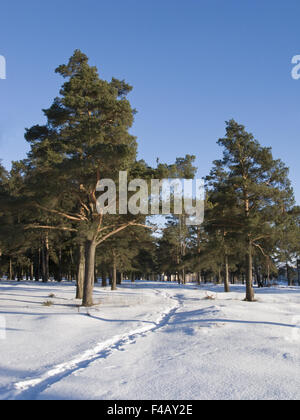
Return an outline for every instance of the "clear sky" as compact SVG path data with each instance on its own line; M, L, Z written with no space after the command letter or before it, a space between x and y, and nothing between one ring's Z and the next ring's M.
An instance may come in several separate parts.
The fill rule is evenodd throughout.
M57 66L66 62L77 47L90 56L90 62L98 67L101 77L110 80L112 76L124 79L135 88L129 99L138 112L132 132L139 138L139 157L154 165L157 157L169 163L186 154L196 154L200 177L209 172L213 160L221 157L221 150L216 141L225 134L225 121L233 118L244 125L262 144L273 148L274 157L282 159L290 168L290 174L298 203L300 203L300 81L291 79L292 57L300 53L300 0L50 0L10 0L0 4L0 54L7 59L7 80L0 80L0 158L8 168L11 161L24 158L28 147L24 139L24 128L44 121L41 109L47 108L58 93L62 80L54 71Z

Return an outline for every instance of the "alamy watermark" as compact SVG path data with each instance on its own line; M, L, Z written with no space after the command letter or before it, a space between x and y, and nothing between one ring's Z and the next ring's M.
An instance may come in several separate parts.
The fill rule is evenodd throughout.
M5 80L6 78L6 60L4 56L0 55L0 79L1 79Z
M293 79L295 80L299 80L300 78L300 55L294 55L292 59L292 64L294 64L295 65L292 70L291 74Z
M205 196L204 181L200 179L193 180L189 179L152 179L149 183L145 180L141 179L135 179L128 182L128 173L122 170L119 174L118 187L112 179L104 179L98 182L97 187L97 191L102 193L97 200L97 210L99 214L124 215L128 214L137 215L167 215L171 214L180 215L185 215L185 222L189 226L202 224L204 219L204 202Z

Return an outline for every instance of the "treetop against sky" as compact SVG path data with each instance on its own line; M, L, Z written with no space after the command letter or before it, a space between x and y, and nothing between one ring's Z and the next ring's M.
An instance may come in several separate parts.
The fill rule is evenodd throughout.
M264 146L272 146L274 157L280 157L288 166L298 202L300 198L299 156L300 110L299 98L300 80L292 77L292 70L298 64L291 59L300 54L298 17L300 5L297 0L253 1L219 0L205 1L153 0L149 2L112 0L64 1L40 2L36 0L24 2L13 0L1 5L0 54L6 61L5 79L0 80L0 156L7 168L13 160L23 159L29 149L24 138L25 127L45 122L41 109L48 108L62 81L54 71L58 64L66 61L77 47L89 56L91 64L96 65L102 78L109 80L113 77L126 81L135 88L129 95L131 104L138 110L131 132L138 138L139 156L153 165L158 157L164 162L173 162L176 157L189 153L197 156L198 178L209 173L212 161L220 157L220 151L216 143L217 139L224 136L224 122L232 118L243 123Z

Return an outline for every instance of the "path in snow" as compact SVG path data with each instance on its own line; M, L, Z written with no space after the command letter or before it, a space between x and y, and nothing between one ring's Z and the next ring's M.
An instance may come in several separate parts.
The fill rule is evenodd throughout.
M243 302L244 290L236 286L234 293L224 295L219 287L212 287L210 292L191 286L181 287L174 284L141 282L134 286L125 285L118 299L133 299L129 305L118 308L115 300L110 307L100 306L95 311L91 310L91 317L84 317L87 321L99 323L100 328L106 328L105 335L110 338L98 340L87 346L83 343L77 346L80 351L74 352L62 362L42 367L29 375L24 375L3 390L1 399L194 399L296 399L300 397L300 360L299 347L300 337L296 328L300 305L300 288L266 289L258 292L258 302L252 303ZM130 311L132 319L125 317L125 311ZM214 296L216 300L207 299L207 293ZM123 313L123 321L118 320ZM129 321L134 323L130 329ZM148 306L142 310L139 306Z
M10 392L6 397L16 399L33 399L46 389L68 376L86 368L93 362L99 359L104 359L111 355L114 350L119 350L130 344L134 344L139 337L144 336L146 333L153 332L166 325L173 314L175 313L179 306L178 301L169 309L165 310L153 324L153 325L142 327L125 334L116 336L104 342L100 342L94 347L85 351L84 353L69 361L58 365L38 377L15 383L12 388L11 394ZM157 292L165 297L165 299L172 299L165 293L161 292Z

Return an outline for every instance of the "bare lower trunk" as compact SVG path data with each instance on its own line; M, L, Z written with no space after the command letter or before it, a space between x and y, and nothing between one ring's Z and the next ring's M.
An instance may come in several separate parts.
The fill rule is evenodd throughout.
M186 284L186 277L185 268L183 268L182 271L182 284Z
M49 243L48 234L46 234L42 251L42 280L45 284L46 283L49 281Z
M59 259L58 263L57 276L57 280L58 282L62 282L62 252L61 248L59 248L58 257L58 261Z
M123 273L119 272L117 274L117 284L120 285L122 284L123 278Z
M34 275L34 267L32 262L30 265L30 280L33 281Z
M221 267L219 267L218 270L218 284L221 285L222 283L222 278Z
M270 284L270 264L268 260L267 265L267 286L271 285Z
M107 280L106 273L102 272L101 277L102 281L101 285L103 286L101 287L106 287L107 285Z
M224 285L224 289L226 293L229 293L230 291L230 286L229 269L228 257L226 254L225 259L225 272Z
M197 274L197 284L200 285L201 285L201 272L198 271Z
M93 306L93 295L94 281L95 265L96 243L95 241L88 240L85 244L85 272L83 292L83 300L82 305L86 307Z
M117 269L116 256L114 253L113 258L113 270L111 290L113 291L117 290Z
M35 256L34 265L34 277L36 282L39 282L41 275L40 271L41 265L41 252L39 248Z
M85 250L84 245L80 245L79 250L79 261L77 275L76 294L76 299L83 299L84 275L85 277Z
M12 262L12 258L10 258L9 263L9 280L13 280L13 271Z
M290 286L294 285L293 284L292 278L291 278L289 266L288 262L286 262L286 269L288 284Z
M246 301L253 302L255 299L253 285L253 272L252 249L252 245L249 241L248 245L247 262L246 285Z

